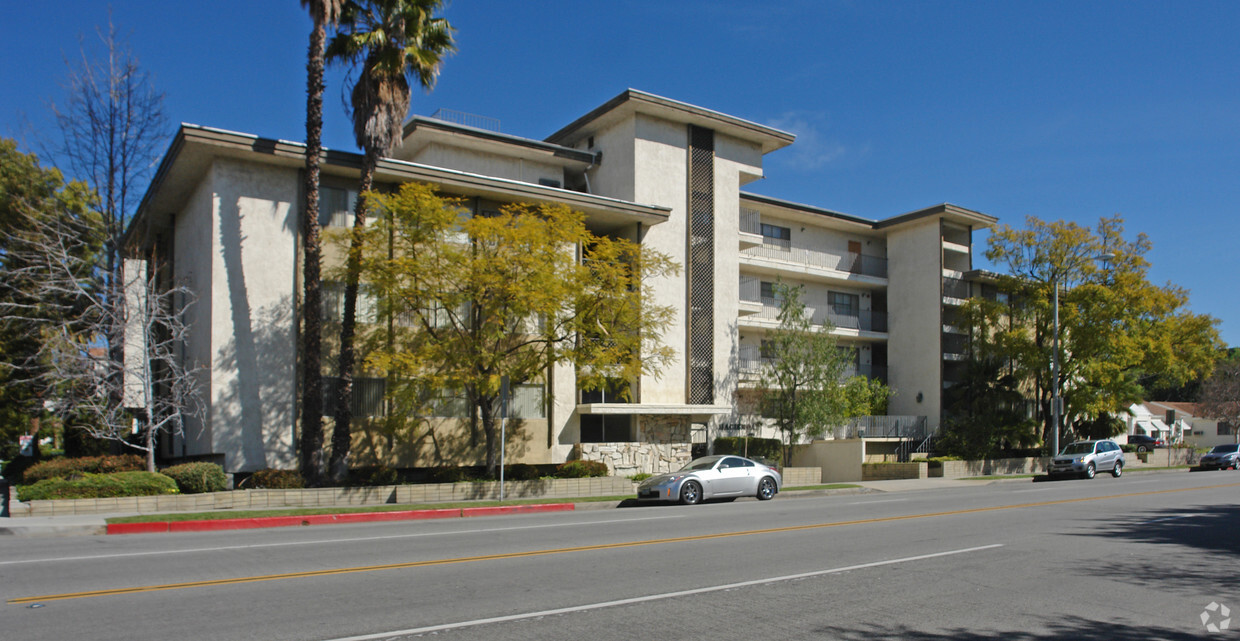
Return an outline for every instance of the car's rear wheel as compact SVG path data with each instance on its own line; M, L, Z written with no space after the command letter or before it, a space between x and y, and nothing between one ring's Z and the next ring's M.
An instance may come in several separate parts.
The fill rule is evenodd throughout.
M1111 473L1113 477L1118 478L1122 475L1122 470L1123 464L1121 461L1117 461L1114 466L1114 467Z
M702 498L701 487L696 481L688 481L682 485L680 493L680 503L687 505L691 505L699 503Z
M1092 462L1087 465L1087 466L1082 476L1087 479L1093 479L1096 474L1096 465Z
M1138 445L1136 451L1139 452L1145 452L1149 451L1149 448L1145 445Z
M773 479L769 477L764 477L759 483L756 497L763 501L772 499L776 492L776 487Z

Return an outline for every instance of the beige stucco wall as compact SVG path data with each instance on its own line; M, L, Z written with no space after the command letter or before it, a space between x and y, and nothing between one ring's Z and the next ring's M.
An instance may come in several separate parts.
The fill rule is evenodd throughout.
M564 173L562 168L552 163L542 163L532 160L433 143L421 149L412 160L413 162L489 176L538 184L540 179L553 180L563 185Z
M792 458L792 465L800 467L820 467L822 471L822 483L830 483L859 481L862 477L862 466L865 454L865 442L861 439L836 439L834 440L819 440L806 445L796 446Z
M673 361L659 374L643 376L641 383L641 400L645 403L685 403L687 399L687 271L686 267L687 229L688 132L686 125L656 120L638 114L633 125L633 161L634 191L633 198L636 202L666 206L672 209L669 221L649 227L643 240L644 247L669 255L681 268L679 273L651 283L654 293L653 304L671 306L675 311L671 322L662 337L662 342L674 351ZM612 166L613 158L605 151L604 165Z
M197 300L183 312L184 322L192 328L185 345L184 356L189 366L200 367L199 389L207 406L203 419L191 418L186 423L184 436L173 439L172 452L174 456L195 456L212 454L214 450L214 424L212 420L216 410L211 404L212 326L212 262L214 242L215 212L213 205L213 173L208 170L173 220L173 271L178 282L184 284L197 295Z
M896 229L889 234L887 244L889 254L898 258L889 263L888 313L889 333L889 385L895 392L890 402L888 413L892 415L923 415L928 417L929 428L936 429L940 421L941 397L941 244L938 218L931 218ZM924 396L920 404L916 398L919 392Z
M295 417L295 364L294 297L298 182L295 169L217 159L211 171L214 224L210 237L211 255L211 416L214 452L225 454L225 469L231 472L256 470L266 467L294 467L293 441Z

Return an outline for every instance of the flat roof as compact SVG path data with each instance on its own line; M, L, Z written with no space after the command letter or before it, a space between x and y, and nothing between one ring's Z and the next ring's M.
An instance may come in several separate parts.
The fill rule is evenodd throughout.
M630 88L604 103L546 138L547 143L571 144L585 134L591 127L601 128L613 122L636 113L643 113L709 128L733 137L759 144L764 154L787 146L795 140L794 134L715 111Z

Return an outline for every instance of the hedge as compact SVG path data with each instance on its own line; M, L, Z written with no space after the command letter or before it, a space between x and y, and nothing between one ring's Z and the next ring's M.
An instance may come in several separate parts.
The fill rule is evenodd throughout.
M23 482L31 484L44 480L56 478L69 478L81 473L104 474L133 471L141 471L145 469L145 460L140 456L132 454L125 455L85 457L77 458L59 458L44 460L28 468L23 477Z
M782 461L781 440L771 438L719 437L714 440L714 454L728 454L744 456L751 458L764 458L774 461ZM749 440L746 449L745 440Z
M304 487L304 481L299 472L295 470L283 470L267 468L256 471L245 480L244 485L251 489L298 489Z
M108 474L83 473L80 479L70 480L59 478L44 479L32 485L26 485L18 487L18 498L22 501L61 499L129 497L174 494L178 493L176 482L171 478L162 474L139 471L130 471Z
M605 463L599 461L577 460L565 462L556 468L555 477L560 478L576 478L599 477L608 476L609 471Z
M191 494L226 491L227 487L227 478L220 465L208 462L190 462L169 467L161 471L161 473L174 479L181 493L186 494Z

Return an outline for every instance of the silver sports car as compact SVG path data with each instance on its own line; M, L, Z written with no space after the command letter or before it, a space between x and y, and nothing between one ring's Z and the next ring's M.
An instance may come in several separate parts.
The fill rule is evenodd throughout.
M733 498L741 496L753 496L761 500L770 500L781 489L782 477L776 469L743 457L728 455L718 455L695 459L677 472L653 476L641 482L638 488L638 499L677 501L684 504L695 504L711 498Z

